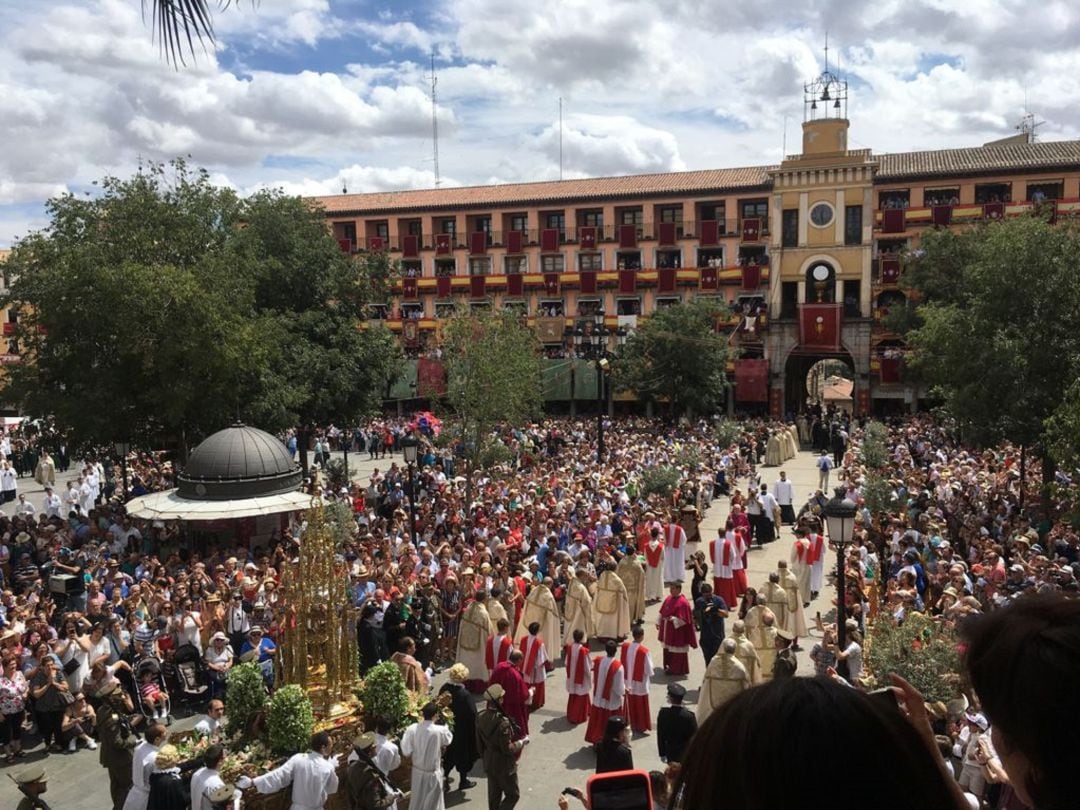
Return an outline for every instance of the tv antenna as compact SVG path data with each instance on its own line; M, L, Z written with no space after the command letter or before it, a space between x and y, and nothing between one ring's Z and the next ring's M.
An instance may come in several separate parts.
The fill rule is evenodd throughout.
M1016 126L1015 129L1024 135L1029 144L1036 143L1038 135L1037 129L1045 124L1045 121L1037 120L1035 114L1027 111L1020 121Z
M437 85L437 76L435 70L435 55L432 51L430 63L431 67L430 83L431 93L432 126L433 138L433 158L435 182L436 188L441 185L439 162L437 111L437 97L436 93Z

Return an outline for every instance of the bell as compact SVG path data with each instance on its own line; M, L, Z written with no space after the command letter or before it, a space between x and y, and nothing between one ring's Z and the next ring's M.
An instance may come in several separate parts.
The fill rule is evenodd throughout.
M813 100L811 106L811 110L816 110L817 108L816 100Z
M829 101L831 98L828 88L828 85L826 85L820 98L823 101Z

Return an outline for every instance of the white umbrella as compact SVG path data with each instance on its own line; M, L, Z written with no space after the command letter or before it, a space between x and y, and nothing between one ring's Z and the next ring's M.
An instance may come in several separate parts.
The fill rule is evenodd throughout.
M166 520L209 521L307 510L312 504L312 496L299 491L271 495L230 500L199 500L180 497L175 489L154 493L132 499L126 506L127 513L136 518Z

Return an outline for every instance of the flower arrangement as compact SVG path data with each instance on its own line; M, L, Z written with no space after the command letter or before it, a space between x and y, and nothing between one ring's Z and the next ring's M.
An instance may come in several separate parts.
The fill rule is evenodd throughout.
M406 728L409 709L409 694L398 666L389 660L370 668L356 691L357 696L361 702L368 726L373 725L374 718L383 717L388 719L395 733Z
M264 709L268 697L261 671L255 662L237 664L229 670L226 679L226 734L230 737L247 736L251 722L257 714Z
M287 685L277 690L269 701L267 715L267 731L270 750L277 754L289 755L305 750L311 737L314 719L311 701L299 685Z
M960 662L955 631L945 623L937 622L921 613L909 612L903 624L898 625L883 615L873 624L867 639L865 654L866 665L877 686L888 685L888 674L895 673L909 681L927 700L947 702L961 695Z

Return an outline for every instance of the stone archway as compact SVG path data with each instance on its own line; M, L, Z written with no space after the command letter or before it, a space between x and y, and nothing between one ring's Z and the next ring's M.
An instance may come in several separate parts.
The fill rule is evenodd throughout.
M850 353L843 351L834 353L808 352L796 350L789 355L785 365L785 395L784 412L790 414L806 413L819 404L824 410L830 403L851 413L856 408L855 395L856 365Z

